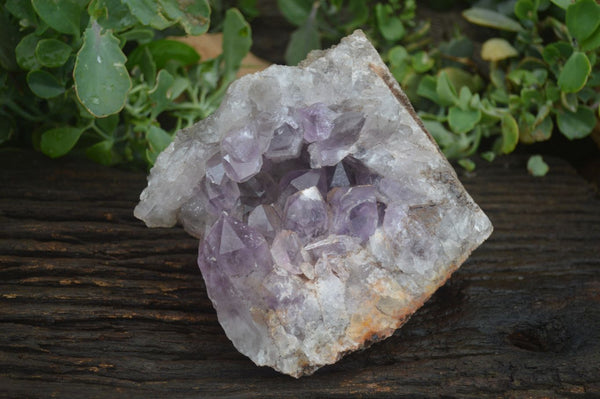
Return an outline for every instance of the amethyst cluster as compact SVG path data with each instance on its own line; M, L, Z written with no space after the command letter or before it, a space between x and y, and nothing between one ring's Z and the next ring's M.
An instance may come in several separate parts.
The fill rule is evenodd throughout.
M401 90L366 37L359 30L328 51L312 53L299 67L273 66L260 73L245 76L231 85L220 108L210 117L176 135L172 144L160 154L134 213L150 227L171 226L179 221L190 234L200 238L198 262L221 326L238 350L257 363L296 377L306 375L352 351L387 337L403 324L492 232L492 224L460 184L453 170L423 126Z

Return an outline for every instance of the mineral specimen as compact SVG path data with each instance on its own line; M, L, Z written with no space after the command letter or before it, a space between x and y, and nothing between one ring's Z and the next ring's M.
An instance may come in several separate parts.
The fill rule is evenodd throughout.
M211 117L178 133L173 142L158 158L134 214L149 226L173 226L178 220L189 233L201 239L197 261L222 327L237 348L255 362L299 378L339 359L342 355L387 337L403 324L492 232L492 224L463 188L453 170L419 120L406 97L362 32L357 31L331 50L314 52L298 67L273 66L260 73L245 76L231 85L220 108Z

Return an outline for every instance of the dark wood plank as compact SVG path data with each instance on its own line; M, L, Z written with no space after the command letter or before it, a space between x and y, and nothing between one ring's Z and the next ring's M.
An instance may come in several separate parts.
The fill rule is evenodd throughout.
M496 226L494 234L406 325L390 338L318 371L315 375L297 380L255 365L235 350L219 326L195 262L197 243L180 229L148 229L132 217L132 209L145 182L144 173L115 170L76 160L51 161L30 152L2 152L0 160L0 398L50 397L71 398L230 397L257 398L367 397L478 398L600 397L600 200L590 187L563 161L550 158L551 174L539 180L526 175L523 157L511 156L479 167L475 174L460 178Z

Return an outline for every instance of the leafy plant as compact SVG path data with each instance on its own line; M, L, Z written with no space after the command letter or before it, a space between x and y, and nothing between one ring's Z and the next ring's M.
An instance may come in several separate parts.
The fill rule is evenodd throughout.
M286 50L285 58L288 64L295 65L306 57L309 51L322 48L336 43L343 37L360 27L367 30L372 40L385 47L387 43L403 39L414 24L416 4L414 0L403 1L397 0L382 1L371 4L361 0L277 0L279 8L285 18L297 28L292 34Z
M303 58L308 50L320 45L319 39L332 32L327 21L343 17L352 22L351 29L361 26L367 32L418 111L430 133L434 136L444 153L469 171L475 167L472 157L477 153L489 162L499 155L513 152L518 144L527 144L548 140L556 130L569 139L583 138L590 134L598 122L600 95L600 73L596 67L600 48L600 6L593 0L557 0L477 1L491 8L474 7L463 11L464 18L473 23L500 31L496 37L491 37L483 43L479 57L475 54L475 41L460 34L450 41L428 49L428 24L414 21L415 2L380 1L369 7L358 8L351 2L335 1L279 0L279 7L286 18L299 27L295 34L310 32L313 41L293 37L288 46L288 62L292 64ZM547 171L547 167L530 168L533 174L540 175ZM341 37L349 30L337 29L334 33ZM545 165L541 159L533 158L533 165Z
M10 140L31 140L32 144L50 157L59 157L74 149L103 164L127 162L152 164L158 153L168 145L173 131L206 117L217 107L226 88L233 79L251 44L250 27L238 11L232 8L226 12L223 24L223 54L214 59L200 61L197 52L191 47L166 36L182 33L198 35L207 31L210 18L210 8L207 0L192 0L184 7L176 0L5 0L0 11L0 84L2 88L0 99L0 143Z

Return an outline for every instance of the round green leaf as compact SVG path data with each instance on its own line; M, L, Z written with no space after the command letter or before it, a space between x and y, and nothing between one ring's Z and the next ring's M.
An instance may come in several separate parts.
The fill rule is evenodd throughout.
M379 3L377 3L375 7L375 11L378 27L380 32L385 39L389 41L396 41L401 39L406 33L405 27L400 19L394 15L394 11L390 5Z
M32 70L27 75L27 82L32 92L38 97L47 99L52 98L64 93L65 89L55 76L46 71L40 70Z
M570 140L582 138L588 136L594 128L596 124L596 118L594 112L589 108L580 105L576 112L564 111L559 111L556 118L558 127L562 134L566 136Z
M85 152L88 158L94 161L103 165L111 165L113 162L113 154L112 149L114 144L112 140L104 140L86 148Z
M72 51L71 47L62 41L54 39L41 39L38 43L35 50L35 54L40 64L44 66L52 68L61 66L67 61Z
M545 163L540 155L534 155L529 158L527 164L527 168L529 173L534 176L538 177L543 176L547 174L549 170L549 166Z
M532 0L518 0L514 8L515 15L520 19L531 20L537 20L537 11L534 5Z
M488 9L473 7L462 12L463 16L470 22L479 25L504 30L516 32L522 31L523 28L517 21L495 11Z
M409 55L406 49L402 46L394 46L389 50L388 54L388 58L391 65L394 66L399 65L405 62L405 61L409 56Z
M52 158L59 157L69 152L75 145L83 132L83 129L64 126L66 127L55 128L42 133L40 146L42 152Z
M512 152L515 148L519 140L519 128L517 122L512 115L507 113L503 115L501 122L502 142L501 151L506 154Z
M456 106L454 106L449 109L448 116L448 121L449 125L453 132L461 134L461 133L465 133L475 128L475 127L481 118L481 110L476 110L470 109L464 110Z
M562 91L569 93L574 93L582 89L586 82L589 74L591 71L591 66L589 60L585 54L581 52L574 52L569 58L565 64L560 74L557 82Z
M568 7L566 13L566 24L572 36L579 41L581 41L591 36L594 31L600 26L600 7L595 0L579 0Z
M43 21L58 32L79 36L80 32L80 20L82 9L78 1L72 0L31 0L34 8Z
M423 73L431 69L435 65L435 60L431 57L430 57L428 53L424 51L420 51L412 56L412 63L413 67L417 73Z
M30 70L38 68L39 64L37 59L35 55L35 50L40 39L38 36L32 33L20 39L22 40L16 45L15 51L15 55L18 65L22 68L26 70Z
M95 22L84 33L83 44L77 56L74 71L75 88L77 96L86 109L96 117L102 117L119 112L123 107L126 101L128 93L131 87L131 80L125 65L126 58L119 46L119 42L110 31L101 32L101 26Z

